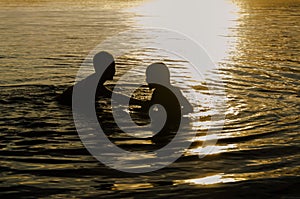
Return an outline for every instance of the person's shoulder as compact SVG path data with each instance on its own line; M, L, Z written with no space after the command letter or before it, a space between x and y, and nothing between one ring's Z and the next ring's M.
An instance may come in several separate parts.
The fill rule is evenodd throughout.
M61 94L56 97L57 101L61 104L66 105L71 105L72 103L72 98L73 88L74 86L72 85L70 86Z
M81 84L94 80L96 80L97 76L95 73L92 74L79 81L77 84Z
M97 84L99 80L98 77L95 73L90 75L84 79L80 80L81 81L76 82L74 86L77 88L83 88L90 87L94 85L98 85Z
M172 85L171 88L170 88L173 93L177 95L182 95L181 89L178 87Z

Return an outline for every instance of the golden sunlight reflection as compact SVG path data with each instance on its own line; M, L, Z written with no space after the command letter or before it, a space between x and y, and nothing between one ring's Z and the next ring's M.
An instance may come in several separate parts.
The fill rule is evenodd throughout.
M199 136L195 137L191 140L192 142L201 141L212 140L219 139L219 136L215 134L209 134L211 135Z
M17 198L29 196L36 198L54 197L99 198L171 197L212 198L233 197L242 193L267 196L282 194L285 198L295 198L299 195L297 187L300 172L299 135L299 108L300 40L299 0L89 0L0 0L1 46L0 53L1 65L0 69L1 105L0 137L1 180L3 198ZM150 90L146 80L146 67L155 62L164 62L170 70L170 83L178 88L194 108L194 112L184 116L182 134L172 148L156 152L156 148L172 137L167 135L159 139L129 137L114 121L110 99L99 99L95 111L109 141L130 155L122 156L110 148L110 143L102 146L104 150L97 155L93 156L81 141L72 116L72 108L59 104L56 98L72 85L84 58L100 43L105 45L101 50L110 52L116 60L116 73L113 79L105 83L107 88L121 94L127 89L134 90L136 85L143 85L128 97L150 102L154 89ZM142 107L138 105L125 110L137 125L148 124L150 118L139 111ZM125 168L128 172L149 171L157 165L164 165L166 159L175 157L179 154L180 158L163 169L153 172L134 174L116 171L112 168ZM202 61L202 54L208 54L213 62L195 63L185 55L185 51ZM207 53L201 53L185 44L191 39L197 42ZM110 162L113 167L97 161L99 155L114 158ZM85 73L94 73L92 55L90 55ZM103 140L94 139L86 145L97 147ZM221 98L227 105L221 108L212 102ZM94 136L93 125L86 125L87 132ZM188 139L189 146L184 151L179 148ZM123 82L118 80L129 71L133 71ZM125 130L133 128L131 124L124 120ZM160 156L160 152L167 154L167 158ZM220 113L227 117L215 117ZM124 50L124 55L115 53ZM122 35L123 31L133 33ZM136 131L140 134L149 132Z
M152 184L148 183L139 183L135 184L123 183L124 184L120 183L115 183L112 189L113 190L133 190L140 189L153 188L154 186Z
M119 145L124 144L128 145L139 144L146 144L144 145L149 144L153 143L149 140L125 140L123 141L116 141L115 144Z
M234 182L237 181L233 178L227 178L222 174L218 174L216 175L210 176L199 178L184 180L177 180L173 183L176 185L181 184L187 184L204 185L211 185L215 184L224 183Z
M228 52L228 43L229 38L227 36L230 30L229 27L232 27L237 17L236 13L237 9L235 5L228 1L224 0L212 0L208 1L190 0L189 2L178 0L166 0L162 1L158 0L150 1L138 7L132 8L133 11L138 13L137 17L138 25L149 27L160 27L178 31L189 36L202 45L211 57L216 63L226 57ZM169 9L171 5L172 9Z
M229 151L229 150L234 149L238 146L235 144L227 144L229 145L219 146L208 146L202 147L202 146L195 148L191 149L188 151L188 155L203 155L207 154L205 153L208 149L210 151L209 154L210 155L218 154Z
M174 185L184 184L199 185L212 185L226 183L230 183L244 181L251 179L264 179L267 175L269 178L273 178L280 177L282 172L288 173L287 177L288 175L292 176L294 172L295 173L299 173L300 169L300 167L297 167L293 168L286 168L276 169L268 171L258 172L245 173L227 174L222 173L210 176L203 177L183 180L176 180L174 181Z

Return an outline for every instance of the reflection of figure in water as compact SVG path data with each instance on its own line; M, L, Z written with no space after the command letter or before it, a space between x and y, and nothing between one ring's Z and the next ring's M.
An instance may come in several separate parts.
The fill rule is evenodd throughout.
M167 116L166 122L162 130L153 137L153 140L166 139L163 137L169 136L171 131L176 132L178 129L183 115L193 112L193 108L178 88L171 85L170 80L170 73L168 68L165 64L161 63L155 63L147 67L146 73L146 80L148 84L150 89L154 89L151 100L143 105L142 104L142 109L146 111L153 105L158 104L164 107L166 112ZM150 109L150 114L152 111L153 118L155 123L155 115L159 115L161 111L159 105L158 107Z
M96 98L100 97L110 98L112 94L112 91L108 89L104 86L104 83L108 80L112 80L114 75L115 75L115 63L114 59L112 55L106 52L103 51L96 54L93 59L93 63L95 71L95 73L89 76L85 79L77 83L76 86L88 89L92 87L94 82L97 81L99 82L97 86L96 93ZM73 87L75 86L71 86L58 97L59 102L62 104L68 105L72 105L72 99ZM107 66L107 69L103 72L103 71ZM101 73L104 73L102 75L101 77Z

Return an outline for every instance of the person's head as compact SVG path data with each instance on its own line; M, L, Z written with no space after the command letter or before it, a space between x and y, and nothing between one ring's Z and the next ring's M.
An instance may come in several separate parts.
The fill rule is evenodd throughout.
M156 63L149 65L146 70L146 81L149 85L150 89L152 87L154 87L157 85L169 85L170 83L170 73L168 67L163 63Z
M101 51L95 55L93 59L93 63L96 74L100 74L102 73L101 77L104 81L108 80L112 80L114 75L115 75L115 62L113 57L110 53L103 51Z

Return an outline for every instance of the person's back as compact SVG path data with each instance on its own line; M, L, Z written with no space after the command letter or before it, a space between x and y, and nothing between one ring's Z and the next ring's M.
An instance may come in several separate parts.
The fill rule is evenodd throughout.
M174 92L175 87L171 88L172 89L162 86L157 86L152 95L151 102L151 104L160 104L165 110L167 114L166 122L164 127L163 130L167 130L167 129L176 131L178 128L182 117L181 108L180 104ZM158 109L156 114L161 114L162 110Z

